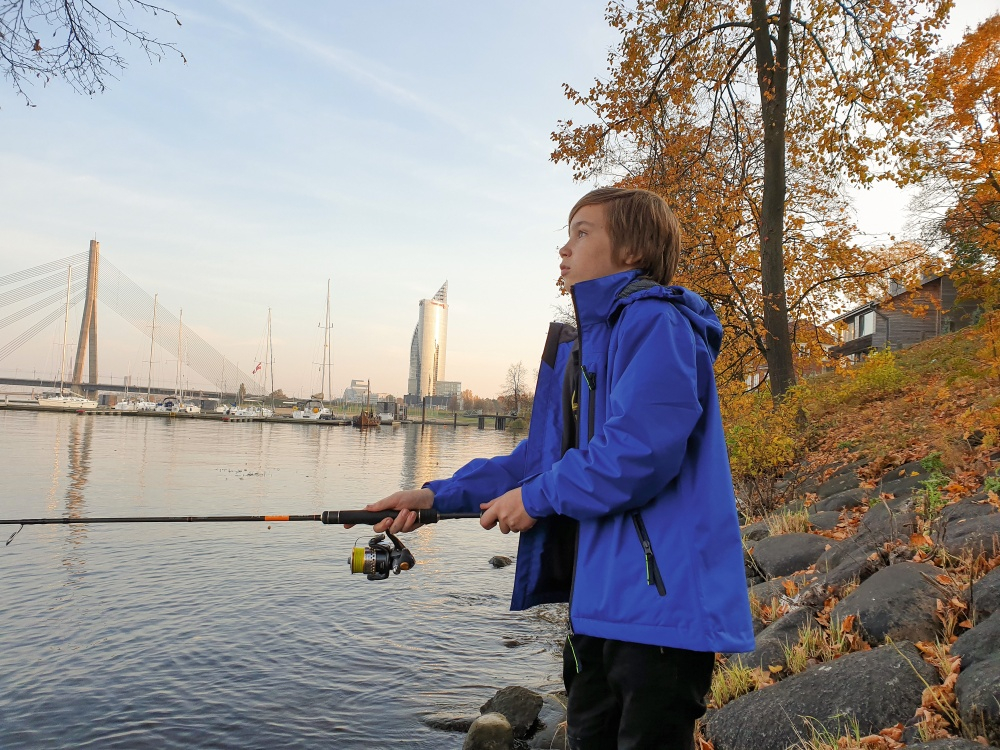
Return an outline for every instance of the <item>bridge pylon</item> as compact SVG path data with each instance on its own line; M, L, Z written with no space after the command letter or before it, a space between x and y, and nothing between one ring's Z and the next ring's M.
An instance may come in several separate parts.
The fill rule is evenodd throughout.
M99 243L96 239L90 241L86 295L77 348L72 381L77 386L82 386L83 366L89 341L90 353L88 365L88 380L90 385L96 386L98 382L97 313L97 297L99 254Z

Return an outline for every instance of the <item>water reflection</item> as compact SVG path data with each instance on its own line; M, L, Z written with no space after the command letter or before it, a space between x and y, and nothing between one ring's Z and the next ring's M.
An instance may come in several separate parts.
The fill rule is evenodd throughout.
M87 485L91 467L91 454L94 417L90 416L72 420L67 446L68 452L68 484L65 496L65 516L70 517L86 515L86 504L84 491ZM66 536L67 546L64 553L63 565L69 574L71 582L77 579L85 572L86 561L82 554L81 546L87 539L87 525L70 525Z

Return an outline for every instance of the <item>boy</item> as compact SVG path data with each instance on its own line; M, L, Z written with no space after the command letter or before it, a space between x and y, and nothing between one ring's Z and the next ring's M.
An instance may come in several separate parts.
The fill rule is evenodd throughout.
M409 531L416 527L414 509L433 507L443 512L482 510L481 526L521 533L511 608L517 610L543 603L569 601L570 631L564 651L564 675L568 696L568 739L573 749L694 748L693 724L703 714L716 652L750 651L754 646L738 521L712 366L721 342L721 326L708 304L692 292L670 284L678 263L681 231L664 200L647 191L602 188L586 194L570 212L568 243L559 252L561 278L572 294L577 327L552 323L542 357L529 435L509 456L473 460L448 479L394 494L366 509L401 509L396 519L375 525L375 530Z

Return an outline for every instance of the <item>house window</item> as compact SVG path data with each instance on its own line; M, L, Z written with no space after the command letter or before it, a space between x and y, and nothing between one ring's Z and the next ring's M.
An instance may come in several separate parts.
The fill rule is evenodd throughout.
M857 333L855 338L859 338L870 334L874 332L874 311L869 311L857 317Z

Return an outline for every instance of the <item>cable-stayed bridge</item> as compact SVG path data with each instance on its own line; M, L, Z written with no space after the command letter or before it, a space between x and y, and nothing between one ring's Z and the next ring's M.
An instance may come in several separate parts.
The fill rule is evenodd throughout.
M240 369L138 285L99 253L99 243L91 241L90 250L0 277L0 363L58 320L63 319L72 337L78 333L76 354L72 372L66 372L65 382L92 393L101 390L121 390L121 386L99 383L98 378L97 301L124 319L162 350L180 358L184 364L214 386L214 392L233 391L235 385L243 384L248 395L262 395L253 375ZM39 385L38 379L0 377L0 383L15 385ZM150 387L149 392L167 395L176 392L173 388ZM74 312L83 303L78 330L72 323ZM87 361L87 381L83 380L85 357Z

